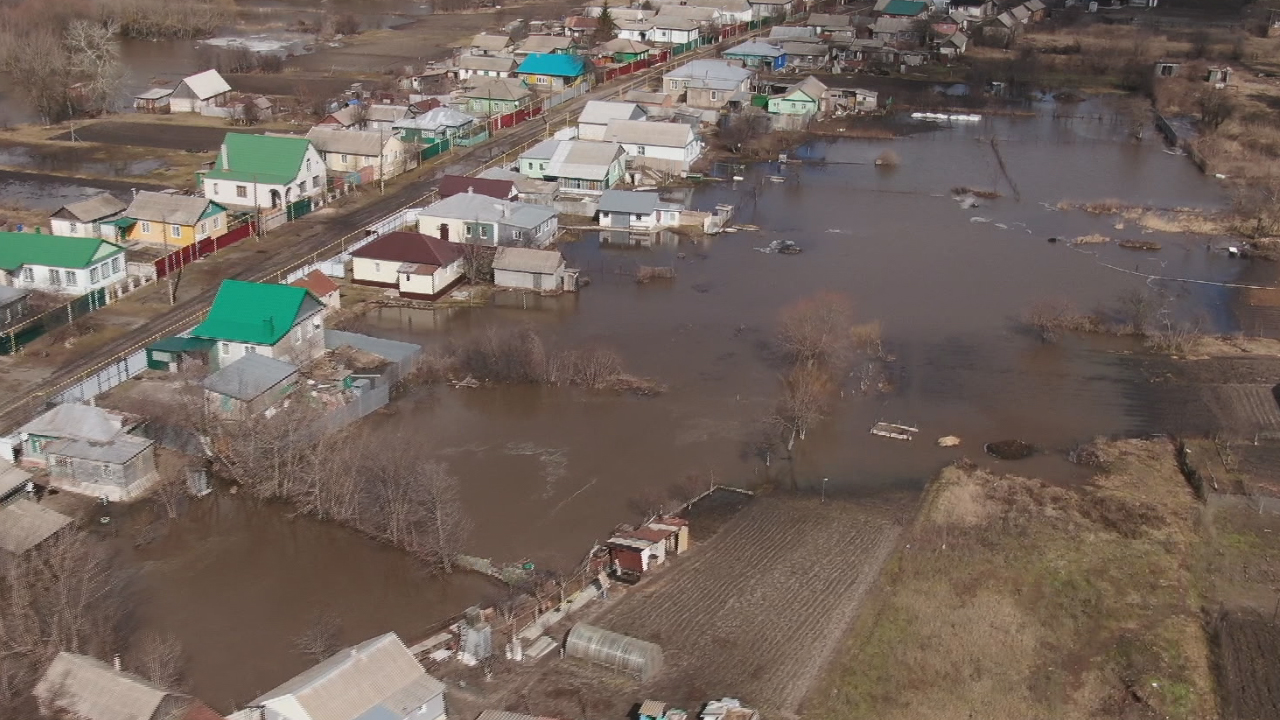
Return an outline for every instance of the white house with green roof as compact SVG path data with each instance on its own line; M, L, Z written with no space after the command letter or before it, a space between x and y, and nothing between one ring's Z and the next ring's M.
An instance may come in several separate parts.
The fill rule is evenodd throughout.
M122 246L97 238L72 237L31 233L0 232L0 285L23 289L80 295L90 291L109 287L125 279L126 273L124 250Z
M209 357L214 367L222 368L246 355L255 354L299 365L320 356L324 351L324 325L325 305L304 288L288 285L225 280L221 285L211 308L204 321L189 333L191 337L215 341Z
M309 197L315 205L323 202L326 179L326 167L320 153L306 138L275 135L259 135L231 132L226 135L214 167L199 173L205 197L226 207L277 208Z

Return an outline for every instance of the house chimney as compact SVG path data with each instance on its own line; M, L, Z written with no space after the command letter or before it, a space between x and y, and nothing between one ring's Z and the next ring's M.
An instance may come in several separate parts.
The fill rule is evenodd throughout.
M474 194L474 187L472 186L468 186L467 191L468 194Z
M121 672L122 668L121 655L117 654L113 656L112 663L113 667L116 672Z

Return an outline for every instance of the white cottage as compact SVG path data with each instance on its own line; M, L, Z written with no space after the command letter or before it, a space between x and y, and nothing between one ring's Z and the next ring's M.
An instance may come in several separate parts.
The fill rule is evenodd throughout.
M73 237L26 233L0 232L0 284L22 289L79 295L112 286L126 277L124 250L122 246L97 238Z
M464 272L464 255L461 245L420 233L404 231L395 231L384 235L369 244L351 252L353 281L357 284L396 289L401 297L432 300L441 296L462 279Z
M261 135L228 132L212 169L201 171L201 183L205 197L226 207L277 208L308 198L315 204L323 203L326 180L326 167L320 153L307 138L276 135Z
M73 237L97 238L114 241L121 238L121 226L112 222L121 220L126 208L125 204L108 193L102 194L62 206L50 216L50 229L54 235Z
M634 165L643 165L674 173L685 172L700 155L703 148L700 138L688 124L673 122L663 123L629 120L613 120L608 123L605 135L605 141L621 144Z
M202 113L205 109L224 106L230 98L231 88L224 78L213 68L183 79L169 96L169 105L171 112L185 112Z

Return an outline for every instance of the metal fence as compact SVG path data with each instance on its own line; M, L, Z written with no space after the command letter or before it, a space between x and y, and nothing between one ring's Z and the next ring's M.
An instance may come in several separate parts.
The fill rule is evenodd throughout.
M338 430L355 422L388 404L390 397L390 384L386 383L365 391L356 396L352 401L332 409L324 416L324 421L330 431Z
M0 332L0 355L7 355L15 353L23 347L49 332L68 325L102 307L108 303L108 294L104 287L89 292L66 303L14 325Z
M94 374L80 381L51 398L56 403L83 402L113 388L147 369L146 352L142 350L118 360L99 370Z

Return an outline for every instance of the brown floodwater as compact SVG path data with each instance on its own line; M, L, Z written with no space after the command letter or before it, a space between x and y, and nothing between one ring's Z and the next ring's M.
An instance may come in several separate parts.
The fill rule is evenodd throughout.
M618 523L637 519L631 500L646 489L665 489L692 472L744 487L766 480L853 495L921 487L940 467L965 455L1008 470L1070 481L1084 474L1064 459L1066 449L1097 436L1156 432L1165 426L1130 341L1080 338L1049 346L1019 329L1018 316L1036 300L1067 297L1084 310L1111 305L1123 291L1143 287L1146 279L1117 269L1217 281L1236 278L1247 263L1205 248L1212 240L1115 228L1108 219L1053 209L1058 201L1109 198L1164 206L1217 207L1227 201L1218 185L1152 139L1131 143L1118 123L1056 119L1047 104L1035 118L996 118L892 141L815 143L792 155L809 161L799 165L758 164L739 171L746 180L703 185L692 196L697 209L736 204L739 220L763 229L723 235L704 242L624 247L589 235L563 249L594 281L579 294L544 299L502 294L492 308L441 311L384 309L367 316L363 332L432 345L497 326L531 323L553 347L607 346L620 352L629 370L665 383L667 393L649 398L543 387L425 388L408 395L368 421L388 431L412 433L451 467L476 527L467 551L501 560L557 564L577 560ZM484 597L493 589L478 577L427 577L405 556L348 531L233 497L203 499L171 532L137 553L145 578L141 618L184 639L196 690L216 707L251 698L305 666L289 645L314 611L330 608L344 617L347 641L390 629L414 633ZM779 307L821 289L846 293L862 320L882 322L893 390L878 396L847 392L830 417L796 446L793 462L777 458L767 467L747 449L777 394L779 369L767 350ZM1172 292L1177 317L1201 317L1208 328L1231 329L1230 296L1217 287L1156 283ZM1136 253L1108 245L1078 250L1046 240L1094 233L1161 241L1160 253ZM1030 460L1003 463L983 457L981 444L1012 437L1043 449ZM999 189L1005 197L963 210L949 192L955 185ZM625 274L639 264L676 266L677 278L639 286ZM879 419L921 428L911 443L876 437L867 431ZM756 251L774 239L792 239L805 250L794 257ZM898 168L876 168L871 161L889 147L903 159ZM989 138L996 137L1015 192L996 162ZM957 449L936 446L943 434L963 438Z

